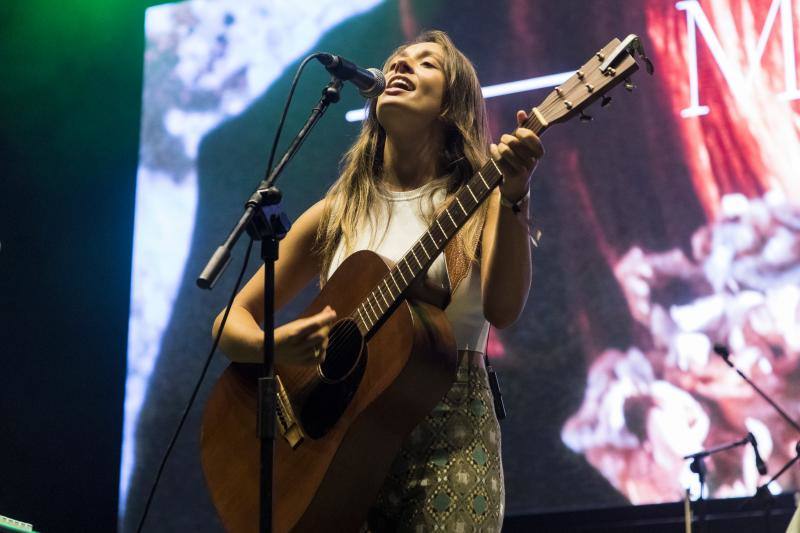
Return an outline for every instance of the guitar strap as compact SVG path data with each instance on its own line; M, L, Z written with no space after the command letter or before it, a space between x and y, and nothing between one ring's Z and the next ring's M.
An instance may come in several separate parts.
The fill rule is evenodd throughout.
M466 250L471 250L473 257L479 257L480 251L480 243L483 227L483 221L477 231L473 235L471 241L464 246L464 240L460 231L446 246L444 251L446 268L450 286L450 292L451 298L460 283L465 279L471 268L472 263Z
M465 248L463 244L462 234L459 234L447 244L444 251L446 268L450 284L450 292L451 298L459 285L466 277L473 265L466 250L472 251L473 257L480 258L480 244L483 227L483 221ZM498 378L489 360L488 353L484 353L484 358L490 389L492 393L496 416L500 420L505 419L506 415Z

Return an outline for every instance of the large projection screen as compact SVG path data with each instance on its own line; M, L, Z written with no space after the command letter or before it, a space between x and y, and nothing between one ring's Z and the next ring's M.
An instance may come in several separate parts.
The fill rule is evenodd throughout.
M509 417L501 424L508 514L677 501L688 488L696 495L699 487L683 455L754 434L772 473L793 456L797 434L711 350L715 342L729 346L732 361L796 417L800 404L800 95L797 71L800 0L562 0L462 1L356 0L191 0L147 9L140 161L138 169L120 509L122 529L133 532L160 460L209 350L211 321L225 304L241 261L244 243L222 282L211 292L197 290L193 280L241 213L242 204L262 176L275 127L295 69L302 58L316 50L335 52L366 66L379 65L396 46L426 28L444 29L473 62L484 85L493 137L514 128L514 111L534 107L560 82L614 36L641 35L657 74L637 73L633 94L616 88L611 106L591 109L592 123L574 121L551 128L543 138L547 153L534 175L532 214L544 237L534 253L534 281L526 310L513 328L491 332L489 350L502 381ZM199 459L199 426L204 399L227 362L218 355L166 469L148 519L170 530L220 530L204 485ZM347 86L340 103L332 107L280 181L288 214L293 218L321 197L336 177L339 158L357 133L363 101ZM766 478L758 475L751 447L741 447L709 459L707 497L749 496ZM289 137L302 123L328 77L315 63L301 80L285 129ZM800 472L793 468L771 487L774 492L799 488ZM317 290L313 285L278 317L289 321Z

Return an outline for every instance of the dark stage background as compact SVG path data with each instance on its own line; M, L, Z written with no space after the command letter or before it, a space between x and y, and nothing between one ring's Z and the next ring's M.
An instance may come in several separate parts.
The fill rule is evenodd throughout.
M365 65L379 65L395 46L425 27L446 29L475 64L484 87L525 79L542 87L487 99L494 137L513 127L514 110L538 104L551 88L544 77L570 72L613 36L639 33L656 65L656 77L637 74L632 96L619 87L608 110L592 109L594 123L557 125L543 138L548 152L537 170L533 194L533 217L545 236L536 254L533 291L522 319L511 329L492 333L490 348L502 377L510 418L502 424L508 514L541 513L677 501L684 489L699 489L681 455L754 433L773 472L791 455L796 437L709 352L713 341L730 344L736 361L796 416L800 343L800 213L796 45L800 6L798 0L596 1L415 2L406 0L295 3L194 1L152 7L82 1L66 14L36 2L2 5L1 58L12 83L2 84L2 149L0 281L4 302L2 415L12 426L0 445L2 470L11 482L0 485L0 513L31 521L41 530L114 530L133 531L158 464L208 350L210 324L231 289L238 258L212 293L197 290L192 280L228 229L260 175L291 77L300 59L314 50L332 50ZM166 470L148 522L155 531L220 531L205 489L197 453L201 405L226 362L219 356ZM320 197L336 176L336 162L359 128L344 115L362 104L349 86L341 103L331 109L281 182L291 217ZM710 462L709 496L722 497L750 495L760 481L750 449L739 449ZM326 78L312 65L300 84L286 132L298 128ZM799 478L792 472L774 490L794 490ZM287 321L304 306L299 300L278 317Z
M115 531L117 522L119 463L122 428L135 178L140 115L143 54L143 2L82 0L61 4L40 0L0 1L0 284L0 510L0 514L35 524L36 531Z

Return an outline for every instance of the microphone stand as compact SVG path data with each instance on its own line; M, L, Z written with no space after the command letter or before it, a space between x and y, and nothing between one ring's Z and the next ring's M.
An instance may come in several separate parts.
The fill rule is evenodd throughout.
M726 364L738 374L746 382L766 401L772 406L775 410L786 422L800 433L800 425L796 422L775 402L739 369L729 360L730 354L727 346L720 344L715 344L713 348L714 352L722 358ZM795 456L788 461L770 480L758 487L756 493L749 499L743 503L741 507L746 507L750 501L761 500L763 503L767 531L769 531L769 516L772 505L772 495L767 486L777 479L796 462L800 459L800 440L795 444Z
M698 521L700 527L703 531L707 531L706 524L705 500L703 494L705 483L705 479L707 472L706 466L704 460L708 456L740 446L746 445L749 441L749 435L737 441L712 448L684 456L684 459L692 459L690 466L690 470L698 475L700 486L700 493L696 502Z
M746 382L766 401L770 404L787 423L800 433L800 425L796 422L775 402L729 360L730 354L728 348L721 344L715 344L713 348L714 352L722 358L726 364L738 374Z
M258 398L257 431L261 444L260 453L260 493L259 532L271 532L273 524L273 460L275 428L274 337L274 265L278 258L279 242L289 231L291 223L281 207L282 194L274 185L283 170L299 149L308 134L324 114L330 104L339 102L342 83L338 78L333 77L323 90L321 98L275 168L258 186L246 203L244 212L222 245L218 247L197 279L197 286L206 289L212 289L230 261L232 249L245 229L254 240L261 240L261 257L264 264L264 327L263 361L260 367L258 382Z
M755 494L745 501L742 507L746 507L749 502L754 501L760 501L764 507L765 531L769 532L770 528L769 519L774 501L772 494L768 487L772 482L777 480L780 476L800 459L800 440L795 444L795 456L785 463L781 469L766 482L758 487Z
M758 487L756 494L754 497L765 491L770 494L768 490L768 485L775 481L787 470L797 462L800 458L800 441L798 441L795 446L795 456L785 463L782 468L765 483Z

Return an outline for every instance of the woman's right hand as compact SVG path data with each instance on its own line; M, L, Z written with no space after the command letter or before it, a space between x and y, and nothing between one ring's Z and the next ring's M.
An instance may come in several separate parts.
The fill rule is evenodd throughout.
M326 306L321 312L311 316L295 320L277 328L275 332L275 347L276 361L283 364L304 365L318 364L323 360L328 344L328 337L331 326L335 321L337 317L336 313L330 306Z

